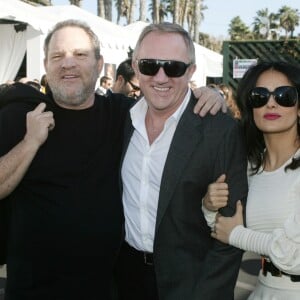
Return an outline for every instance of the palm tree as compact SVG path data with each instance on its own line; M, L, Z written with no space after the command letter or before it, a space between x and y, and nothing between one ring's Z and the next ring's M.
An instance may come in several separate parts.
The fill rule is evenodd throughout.
M129 12L127 22L127 24L132 24L130 23L134 22L134 16L136 9L136 0L130 0L129 3Z
M158 23L160 18L159 14L160 4L160 0L151 0L151 5L149 6L152 6L152 17L153 23Z
M147 11L146 0L139 0L140 7L139 10L139 20L145 22L147 19Z
M105 9L104 0L97 0L97 16L102 17L100 18L105 18Z
M177 0L173 0L173 6L171 10L170 3L170 1L167 7L168 11L171 12L172 10L173 14L173 23L176 23L182 25L183 23L182 21L181 23L180 12L181 12L183 7L181 7L181 2L183 2L184 1ZM185 0L186 3L189 0Z
M48 6L52 5L51 0L20 0L22 1L29 4L36 4L41 5Z
M253 37L248 26L241 20L239 16L236 16L230 21L229 28L228 32L231 38L231 40L239 40L252 39Z
M81 7L81 4L82 0L69 0L71 5L75 5L76 6Z
M295 28L295 27L299 25L299 14L298 9L293 9L287 6L283 6L279 9L278 14L280 22L280 26L285 30L285 39L289 39L288 38L289 31L291 33L290 36L292 39Z
M186 15L187 22L188 26L188 30L190 34L194 41L198 43L199 41L199 30L201 22L204 19L203 10L207 9L207 6L204 6L202 2L204 1L196 0L190 0L187 10Z
M111 21L112 21L112 0L104 0L105 15L105 19Z
M253 25L254 25L253 31L255 38L272 39L273 36L272 33L277 31L279 24L275 21L279 20L277 15L273 13L269 13L268 8L266 8L260 10L256 12L258 14L257 15L254 19ZM277 35L277 33L275 37L276 39Z

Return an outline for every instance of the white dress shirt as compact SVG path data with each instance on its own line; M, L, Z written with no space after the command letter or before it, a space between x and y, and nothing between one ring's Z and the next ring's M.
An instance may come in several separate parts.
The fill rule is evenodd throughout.
M148 107L146 100L143 97L130 111L134 131L129 144L123 163L121 172L123 184L123 202L125 218L126 241L130 245L138 250L148 252L153 252L153 245L160 186L163 170L171 142L179 120L187 105L192 92L188 90L183 102L174 113L165 122L163 130L150 146L148 138L145 123L145 119Z

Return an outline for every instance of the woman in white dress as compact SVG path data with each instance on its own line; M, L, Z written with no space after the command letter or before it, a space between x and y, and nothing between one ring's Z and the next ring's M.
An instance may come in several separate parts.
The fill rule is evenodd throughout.
M230 190L226 183L226 175L222 174L215 183L210 185L206 196L203 201L206 218L213 228L212 236L221 241L248 251L256 252L262 256L262 268L259 274L257 286L248 299L263 300L300 300L300 149L300 106L299 102L300 88L300 66L284 63L260 63L248 70L238 86L237 99L242 117L241 121L244 128L248 152L249 170L249 189L246 213L245 228L243 217L243 209L240 203L237 204L236 214L232 217L224 217L217 213L217 209L226 205L228 194Z

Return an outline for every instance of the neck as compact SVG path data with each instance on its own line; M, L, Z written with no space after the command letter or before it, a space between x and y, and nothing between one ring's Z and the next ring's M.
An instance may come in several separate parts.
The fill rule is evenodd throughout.
M145 119L145 124L150 144L158 137L163 130L165 122L169 116L155 113L149 109L148 108Z
M300 147L300 142L298 137L294 136L293 138L289 137L281 137L275 135L271 136L265 137L266 150L264 160L264 165L265 163L264 170L269 171L275 170L282 166L285 162L293 156Z

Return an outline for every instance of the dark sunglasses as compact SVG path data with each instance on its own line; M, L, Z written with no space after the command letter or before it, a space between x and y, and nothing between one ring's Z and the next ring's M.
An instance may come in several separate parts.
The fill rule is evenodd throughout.
M165 73L168 77L180 77L185 74L185 73L187 69L191 64L187 64L183 62L179 61L171 60L147 59L140 59L139 61L138 59L138 64L139 70L142 74L150 76L154 76L159 70L162 67Z
M134 84L129 80L126 82L128 82L132 89L132 90L136 91L140 91L140 87L139 87Z
M298 99L298 93L296 87L290 86L281 86L276 88L273 92L269 91L267 88L261 87L256 87L251 90L250 91L249 95L250 105L254 108L259 108L267 104L271 95L273 95L273 96L275 100L280 106L287 107L291 107L295 105Z

